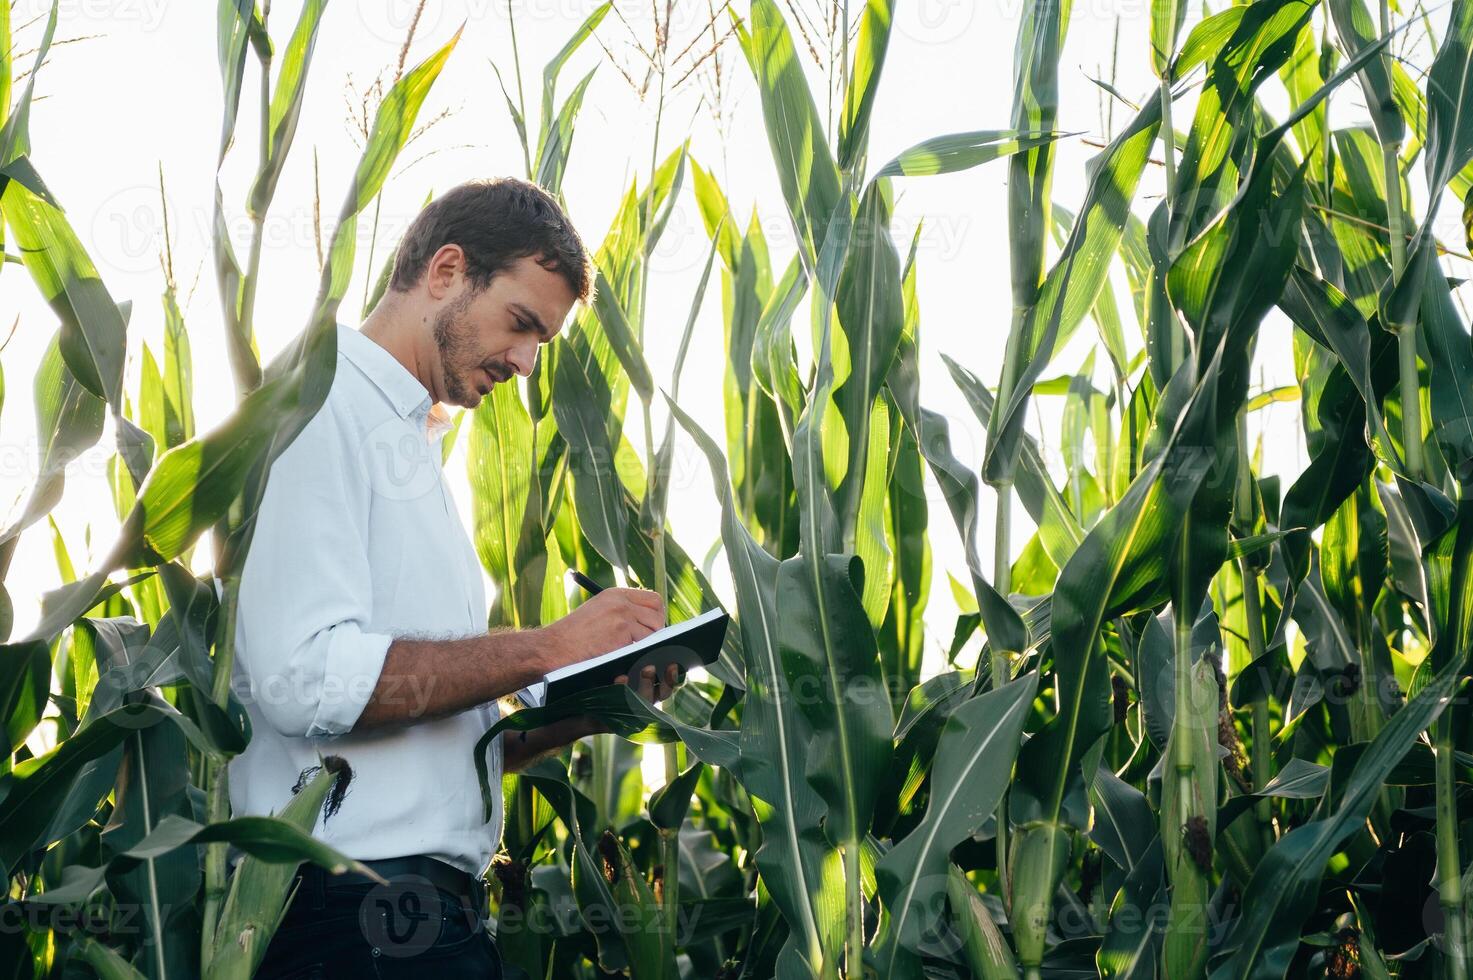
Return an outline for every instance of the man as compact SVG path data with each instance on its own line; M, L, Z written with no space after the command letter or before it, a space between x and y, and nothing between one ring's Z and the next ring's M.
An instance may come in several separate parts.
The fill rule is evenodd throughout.
M325 756L340 757L348 767L313 834L389 879L389 886L304 865L287 914L269 949L260 975L287 977L385 976L501 977L503 965L483 924L485 895L480 877L499 844L503 805L497 792L492 820L486 822L472 750L499 715L497 700L515 694L531 704L528 686L552 669L618 648L665 625L659 595L635 589L607 589L543 628L489 632L480 564L441 473L441 441L449 424L442 402L474 409L494 385L531 375L540 344L551 342L575 303L590 298L590 266L580 239L553 197L524 180L500 179L462 183L420 212L399 246L388 291L358 331L339 324L337 372L324 405L273 465L240 584L235 679L253 724L251 745L229 767L231 798L235 815L276 813ZM581 716L491 744L486 761L492 787L499 787L503 768L514 771L581 736L608 730L597 719ZM650 667L639 681L645 698L667 697L677 677L655 678Z

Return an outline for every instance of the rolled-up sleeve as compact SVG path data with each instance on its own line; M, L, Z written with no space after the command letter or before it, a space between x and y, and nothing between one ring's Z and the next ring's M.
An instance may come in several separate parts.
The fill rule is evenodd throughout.
M333 402L326 403L273 464L240 581L236 661L258 709L272 727L287 737L337 736L352 730L377 685L393 635L369 630L373 592L367 545L368 514L372 491L357 461L357 446Z

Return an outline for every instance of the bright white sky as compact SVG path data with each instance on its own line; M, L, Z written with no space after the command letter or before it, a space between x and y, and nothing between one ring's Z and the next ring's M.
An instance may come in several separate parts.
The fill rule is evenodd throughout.
M57 43L40 77L32 120L33 162L68 213L115 298L133 300L127 384L136 393L142 342L162 358L160 165L166 181L174 264L193 344L196 411L201 427L215 426L235 405L209 251L214 165L220 114L214 3L159 0L63 0ZM392 71L414 5L411 0L334 0L322 25L297 138L267 223L256 331L266 360L302 329L319 281L312 229L313 152L318 154L325 220L335 217L359 149L347 104L380 70ZM945 351L994 384L1009 318L1005 164L997 162L964 175L904 180L898 187L896 238L905 244L918 220L925 222L920 255L924 404L949 416L958 456L979 463L984 438L936 356ZM872 167L931 135L1008 126L1015 21L1023 0L906 0L900 4L870 140ZM507 4L501 0L431 3L418 27L410 64L442 44L464 19L466 31L420 117L449 113L405 153L384 194L376 267L426 198L470 177L522 173L521 153L490 63L511 71ZM609 53L588 43L563 73L558 100L586 70L599 67L580 118L564 188L575 223L591 246L600 241L621 191L649 165L654 113L620 74L644 74L632 37L651 43L650 7L644 0L617 0L628 29L610 15L598 32ZM734 40L721 49L724 135L702 102L713 93L709 62L668 100L660 140L661 158L689 133L695 157L718 174L739 216L759 211L779 268L792 253L788 220L775 181L756 92ZM1076 0L1061 73L1061 129L1088 134L1062 143L1054 196L1073 208L1082 196L1085 165L1103 131L1099 91L1089 78L1109 76L1113 35L1119 29L1116 87L1132 99L1149 93L1146 0ZM19 314L19 327L2 355L8 394L0 415L0 512L14 518L36 473L38 454L30 380L57 322L22 269L11 264L0 279L5 322ZM677 338L708 246L690 190L685 191L654 264L647 342L657 378L668 377ZM118 528L104 474L114 445L110 426L95 449L69 468L65 499L54 513L80 572L106 550ZM595 5L594 0L512 0L530 106L535 104L542 66ZM714 435L721 433L721 317L715 281L698 324L682 392L687 409ZM683 441L671 500L674 534L694 556L704 555L715 537L718 511L701 456ZM37 620L40 595L60 583L45 520L24 533L8 583L16 605L15 637L25 635ZM249 227L243 206L256 156L255 61L250 63L234 148L221 176L238 254L244 257ZM934 669L953 626L947 571L965 578L958 539L939 494L933 493L934 584L928 659ZM1270 466L1292 475L1303 465L1294 404L1259 415L1252 433L1271 423ZM672 48L683 49L708 18L706 0L677 0ZM358 270L340 317L358 324L371 219L362 221ZM1279 326L1264 339L1273 384L1289 378L1287 330ZM278 49L284 46L301 3L277 0L269 18ZM447 468L470 527L462 440ZM15 24L43 17L47 0L15 0ZM1046 448L1056 458L1057 409L1044 401ZM1359 92L1336 101L1336 125L1359 113ZM1161 168L1152 167L1141 191L1152 199L1161 192ZM990 555L991 494L987 494L980 547ZM40 19L18 37L17 52L33 49ZM812 16L816 0L792 0ZM1116 105L1117 128L1131 111ZM211 552L198 548L199 571Z

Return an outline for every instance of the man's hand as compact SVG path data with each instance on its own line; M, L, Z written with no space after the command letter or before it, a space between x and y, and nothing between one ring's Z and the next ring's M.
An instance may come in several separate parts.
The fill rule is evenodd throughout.
M563 618L541 628L547 671L597 656L646 637L665 625L665 606L658 593L641 589L611 588L597 593ZM611 732L605 720L592 715L578 715L554 722L505 741L504 758L505 771L518 771L580 737ZM654 665L645 666L636 680L636 690L645 701L656 703L670 697L684 676L678 664L669 664L664 678L660 678ZM619 675L615 683L630 683L628 675Z
M679 663L670 663L664 670L663 679L658 677L653 665L642 667L634 688L644 700L656 705L676 693L675 689L686 676ZM574 734L561 745L585 735L606 735L612 730L604 720L596 715L580 715L572 719ZM629 684L629 674L622 673L614 679L614 684Z
M509 733L504 743L504 767L507 772L521 771L547 755L557 751L569 743L585 736L610 733L611 729L603 719L593 714L572 716L514 736ZM643 668L635 686L640 696L653 704L673 695L675 687L683 681L683 670L678 664L669 664L665 676L657 685L657 670L652 664ZM615 682L626 685L629 681L628 675L620 675Z
M658 593L642 589L608 588L591 597L564 617L541 628L548 647L546 672L614 650L647 636L665 626L665 606Z
M656 703L672 696L675 688L683 679L683 671L679 664L672 663L667 665L664 678L658 678L656 669L652 664L642 668L635 688L642 698L651 703ZM614 682L622 685L629 683L628 675L619 675Z

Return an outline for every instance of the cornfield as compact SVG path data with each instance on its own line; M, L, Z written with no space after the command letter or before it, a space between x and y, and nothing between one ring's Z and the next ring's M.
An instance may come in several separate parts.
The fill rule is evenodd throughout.
M781 255L667 119L596 249L597 291L523 383L499 384L458 427L474 502L476 547L496 594L488 628L535 628L569 612L568 568L660 591L675 621L721 605L734 616L720 661L655 706L619 684L505 717L485 738L591 711L615 728L481 790L505 796L506 825L489 895L503 957L536 978L1235 978L1469 978L1471 719L1465 686L1473 637L1473 368L1460 240L1439 240L1439 209L1458 208L1473 235L1473 0L1427 9L1345 0L1149 5L1150 91L1103 93L1118 115L1085 172L1082 199L1055 202L1059 93L1070 0L1029 0L1019 6L1010 116L996 129L939 134L876 166L869 134L890 45L894 0L821 4L828 58L803 7L756 0L708 7L707 36L751 73L794 248ZM220 150L260 154L249 188L216 186L213 266L237 406L219 427L196 431L189 333L167 277L163 364L146 352L140 390L126 391L129 306L112 296L43 175L50 147L30 145L33 92L58 23L54 4L28 67L14 63L9 4L0 4L0 198L9 261L23 265L60 323L33 377L42 466L0 539L0 673L8 751L0 778L0 852L9 880L0 954L5 977L248 977L262 962L298 865L357 866L311 834L339 771L326 765L276 817L231 817L226 764L251 736L230 681L240 571L271 464L324 402L358 238L460 35L398 73L382 96L323 256L320 290L299 336L267 363L254 342L263 226L296 135L327 0L306 0L288 34L253 0L219 0ZM920 309L921 253L891 227L905 185L972 170L1007 187L1011 297L967 311ZM31 634L13 638L11 557L63 497L67 462L100 440L108 416L118 443L108 474L122 531L94 568L64 569ZM563 64L611 23L607 2L576 27L527 100L520 61L499 76L528 177L561 196L580 113L612 78L559 86ZM655 251L680 200L695 202L709 246L680 334L648 318ZM700 452L721 503L716 534L677 542L668 519L676 446ZM1254 413L1296 403L1308 463L1291 481L1266 473ZM956 386L987 436L980 468L957 458L951 422L927 404L941 385ZM682 379L703 306L719 288L724 376ZM673 49L666 30L648 52L652 106L710 55ZM725 430L712 436L681 405L681 382L721 386ZM927 619L933 577L949 570L961 616ZM1006 349L978 347L963 321L1008 320ZM255 67L260 76L261 133L235 132ZM371 310L392 269L393 242L367 260ZM932 569L932 541L960 539L965 568ZM242 206L251 220L250 250L238 255L225 226ZM639 772L644 751L659 752L665 783L647 796ZM1265 362L1290 354L1293 384L1258 384ZM658 377L644 354L656 345L678 349L673 375ZM922 331L950 377L920 377ZM1259 340L1270 322L1293 324L1289 346ZM928 630L953 638L925 671Z

